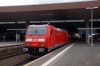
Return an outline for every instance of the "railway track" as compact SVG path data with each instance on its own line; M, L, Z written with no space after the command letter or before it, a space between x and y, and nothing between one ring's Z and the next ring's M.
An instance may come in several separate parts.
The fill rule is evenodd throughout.
M28 57L28 59L18 62L12 65L13 66L23 66L23 65L32 61L36 59L29 59Z
M23 54L25 54L21 51L17 51L9 54L4 54L0 55L0 60L7 58L18 55Z
M9 56L15 55L20 53L24 53L23 52L22 48L23 50L23 45L14 45L10 46L0 47L0 59L6 58L7 56L11 57Z
M41 57L45 55L40 55L42 56L39 56L35 58L27 58L27 59L14 64L11 66L23 66L25 64L35 60L36 59L37 59Z
M24 53L23 51L20 50L19 51L16 51L8 54L4 54L4 55L3 54L0 56L0 64L1 66L21 66L29 62L34 61L35 59L39 58L38 56L37 58L32 58L30 59L30 58L28 58L27 54ZM44 56L44 55L41 55ZM55 49L56 50L56 49ZM49 52L50 53L50 52ZM41 57L41 56L40 57Z
M12 66L23 66L23 65L35 60L36 59L41 57L45 55L47 54L45 54L43 55L41 55L35 58L30 58L32 59L29 58L23 61L17 63ZM54 51L58 49L57 47L56 49L52 50ZM46 53L48 54L52 52L53 51ZM70 44L71 43L67 44L69 47ZM66 46L64 45L62 46L61 47ZM59 47L59 48L60 48L60 47Z
M25 59L26 55L23 51L23 45L12 45L14 46L10 46L0 47L0 65L3 66L11 66L16 63L20 61L21 61L21 59L25 60L24 57Z
M23 44L19 44L17 45L13 45L5 46L1 46L0 48L5 48L10 47L14 47L17 46L15 47L19 46L23 46Z

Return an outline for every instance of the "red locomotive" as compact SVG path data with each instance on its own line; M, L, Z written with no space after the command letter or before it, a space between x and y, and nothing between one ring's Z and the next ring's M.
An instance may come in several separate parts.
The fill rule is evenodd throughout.
M67 30L57 28L51 25L46 24L44 25L29 25L26 33L24 45L23 51L29 54L29 55L33 55L39 53L49 52L49 51L53 50L53 49L65 44L68 42L68 34Z

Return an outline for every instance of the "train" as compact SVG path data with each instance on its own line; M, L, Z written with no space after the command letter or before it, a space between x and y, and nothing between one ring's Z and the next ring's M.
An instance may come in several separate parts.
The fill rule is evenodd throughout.
M26 31L26 33L24 43L23 51L29 55L33 56L34 55L39 55L41 53L46 53L51 51L58 47L59 47L69 42L70 38L69 32L68 31L64 29L56 28L55 26L47 24L40 25L36 25L32 24L34 25L29 25Z

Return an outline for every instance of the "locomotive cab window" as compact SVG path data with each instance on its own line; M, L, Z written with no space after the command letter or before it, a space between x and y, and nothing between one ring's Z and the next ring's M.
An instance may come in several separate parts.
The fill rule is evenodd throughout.
M45 34L46 32L46 27L29 27L27 33L30 34Z

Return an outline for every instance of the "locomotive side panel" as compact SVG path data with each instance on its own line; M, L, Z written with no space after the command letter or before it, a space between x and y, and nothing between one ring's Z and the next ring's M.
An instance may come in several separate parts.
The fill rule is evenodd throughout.
M55 29L55 45L59 45L58 46L63 44L67 42L67 35L66 31L61 30L57 29Z
M55 32L52 26L50 25L48 25L49 29L47 29L48 33L48 41L47 45L48 47L48 51L51 51L52 50L55 43Z
M66 32L65 39L66 37L65 41L68 43L69 42L68 35L69 35L67 30Z

